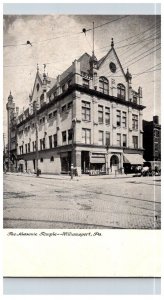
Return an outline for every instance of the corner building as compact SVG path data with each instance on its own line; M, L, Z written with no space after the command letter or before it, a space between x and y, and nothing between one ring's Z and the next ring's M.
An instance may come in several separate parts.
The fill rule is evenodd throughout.
M107 54L99 60L93 55L85 53L78 59L74 61L70 67L55 79L48 77L44 72L42 76L37 68L36 77L32 93L29 98L29 108L24 111L18 118L17 130L18 134L17 139L17 152L20 165L27 170L32 170L36 168L36 143L38 143L38 166L43 173L52 173L57 174L70 172L71 162L77 170L78 176L82 173L105 173L109 174L118 171L123 172L132 165L143 165L143 147L142 112L144 108L142 104L142 90L140 86L137 92L132 89L132 77L128 70L124 72L114 47L114 43L112 38L111 48ZM38 138L36 138L36 130L38 134Z

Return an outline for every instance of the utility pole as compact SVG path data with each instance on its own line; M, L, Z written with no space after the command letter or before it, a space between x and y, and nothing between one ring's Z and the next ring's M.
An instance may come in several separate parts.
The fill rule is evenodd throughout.
M35 168L36 176L39 176L38 167L38 128L37 113L37 103L38 102L34 101L34 107L35 121L36 138L36 163Z

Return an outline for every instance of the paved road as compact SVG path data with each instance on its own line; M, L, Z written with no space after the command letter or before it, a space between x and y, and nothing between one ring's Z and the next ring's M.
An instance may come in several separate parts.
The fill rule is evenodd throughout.
M160 195L161 177L142 177L120 178L97 177L91 178L86 176L80 179L74 179L72 182L69 177L39 178L26 175L6 174L4 177L4 228L16 228L47 229L49 228L54 229L65 228L69 229L78 228L94 228L105 229L109 228L144 229L159 229L161 226L161 202Z

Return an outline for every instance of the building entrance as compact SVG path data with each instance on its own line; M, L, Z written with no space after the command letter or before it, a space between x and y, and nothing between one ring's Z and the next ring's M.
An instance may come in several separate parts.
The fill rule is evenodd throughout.
M119 159L117 155L112 155L110 161L110 166L112 173L118 170L119 168Z
M81 154L81 164L82 174L88 174L90 169L90 161L89 156L90 158L89 153L91 152L87 151L82 151Z
M71 168L71 152L67 152L65 153L61 153L61 172L64 173L69 173Z

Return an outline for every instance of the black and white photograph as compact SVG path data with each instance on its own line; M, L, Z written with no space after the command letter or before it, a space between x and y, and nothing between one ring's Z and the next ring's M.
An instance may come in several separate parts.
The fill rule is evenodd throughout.
M123 15L70 14L26 15L4 15L3 66L4 73L3 86L3 172L4 180L3 229L93 229L97 230L106 229L161 229L161 91L161 15Z

